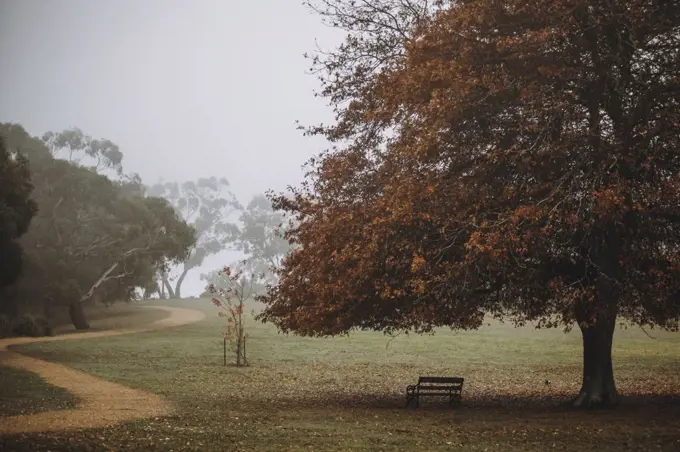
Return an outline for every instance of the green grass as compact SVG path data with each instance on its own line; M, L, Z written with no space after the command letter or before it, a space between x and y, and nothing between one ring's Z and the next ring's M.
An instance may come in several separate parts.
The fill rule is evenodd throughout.
M562 406L578 391L581 368L580 333L518 328L494 322L478 331L454 333L442 329L432 336L401 335L391 340L380 333L362 332L334 339L312 339L278 334L272 326L249 322L248 368L222 367L221 319L207 300L167 303L203 309L210 317L197 324L155 332L97 339L23 345L16 349L33 356L54 361L133 387L161 394L176 402L181 409L173 416L129 423L113 428L62 434L13 436L0 439L0 449L19 450L21 444L39 445L46 450L95 450L103 443L125 450L244 450L255 451L304 450L506 450L680 450L680 335L653 331L654 340L639 329L618 330L615 339L615 371L619 389L625 397L623 405L614 411L576 412ZM403 410L405 387L423 374L465 376L464 405L451 411L443 403L425 401L419 410Z
M33 373L6 366L0 366L0 423L2 417L36 413L74 408L78 404L78 399L66 390L50 385Z

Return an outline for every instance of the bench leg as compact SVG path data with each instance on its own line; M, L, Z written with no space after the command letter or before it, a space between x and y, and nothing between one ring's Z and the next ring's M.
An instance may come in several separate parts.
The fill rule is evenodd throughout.
M411 403L415 401L417 402L417 396L415 392L407 392L406 408L408 408L411 404Z
M452 391L449 395L449 406L453 406L455 403L456 405L460 403L460 394L453 392Z
M419 397L416 395L415 395L408 398L406 404L406 408L407 408L412 404L414 408L418 408L419 406Z

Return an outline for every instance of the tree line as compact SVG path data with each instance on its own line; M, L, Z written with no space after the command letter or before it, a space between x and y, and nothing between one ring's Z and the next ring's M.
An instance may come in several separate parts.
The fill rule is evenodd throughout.
M84 329L90 327L83 306L97 302L108 304L137 297L139 291L147 298L155 294L180 298L182 284L188 272L201 265L206 257L228 248L244 251L253 270L270 272L271 254L286 252L275 232L281 216L273 213L267 200L260 194L244 209L229 190L226 179L207 178L181 183L167 183L145 186L138 175L125 173L122 163L124 155L112 141L94 139L76 128L33 138L18 124L0 124L0 312L14 319L28 311L50 320L57 312L66 311L75 328ZM173 283L169 275L174 267L181 268L179 276Z

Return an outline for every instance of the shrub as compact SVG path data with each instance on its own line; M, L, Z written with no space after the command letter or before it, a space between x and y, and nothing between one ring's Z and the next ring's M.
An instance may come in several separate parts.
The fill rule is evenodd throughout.
M13 330L14 334L21 336L36 337L44 336L46 333L46 328L44 322L48 322L44 319L37 319L32 315L28 314L24 314L15 321ZM49 327L51 333L51 326L50 328Z
M53 327L51 322L49 319L42 317L37 317L35 320L38 325L41 329L42 334L40 335L47 336L53 336L54 334Z
M8 337L11 335L12 331L12 323L7 315L0 315L0 338Z

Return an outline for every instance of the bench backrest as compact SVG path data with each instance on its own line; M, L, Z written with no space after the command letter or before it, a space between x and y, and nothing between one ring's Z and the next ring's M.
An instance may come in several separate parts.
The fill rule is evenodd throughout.
M464 382L464 378L458 377L437 377L419 376L418 384L424 383L435 384L449 384L462 385Z

